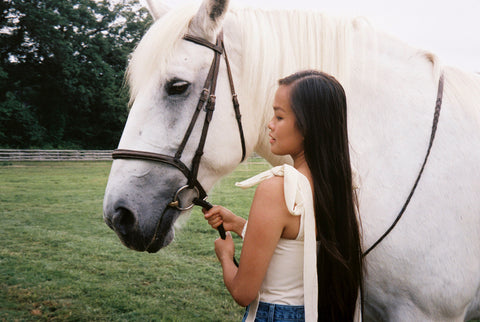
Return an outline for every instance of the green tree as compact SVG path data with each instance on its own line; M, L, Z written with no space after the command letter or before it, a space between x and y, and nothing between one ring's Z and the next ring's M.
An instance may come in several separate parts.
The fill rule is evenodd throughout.
M141 8L134 0L115 1L73 0L4 0L0 7L0 146L17 148L42 147L114 148L119 139L127 113L127 94L123 87L124 73L129 55L151 21L146 10Z

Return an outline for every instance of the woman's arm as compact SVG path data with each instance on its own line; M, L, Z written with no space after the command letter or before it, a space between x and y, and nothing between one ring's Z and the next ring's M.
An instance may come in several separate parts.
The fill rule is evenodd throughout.
M215 243L215 249L218 257L222 265L225 285L237 303L243 306L247 305L253 301L257 295L269 265L272 256L285 227L289 221L289 213L284 200L283 181L283 177L273 177L260 183L255 193L249 216L248 227L242 248L241 259L238 269L232 261L234 250L233 240L229 237L225 240L217 239Z

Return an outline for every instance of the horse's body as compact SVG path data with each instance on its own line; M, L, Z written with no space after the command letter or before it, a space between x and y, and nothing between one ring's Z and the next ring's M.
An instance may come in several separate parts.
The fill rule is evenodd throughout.
M199 10L184 8L170 11L157 20L134 53L130 68L133 105L119 147L173 155L180 143L196 104L213 55L211 50L180 39L187 32L213 41L219 29L223 28L225 41L240 102L248 154L255 151L274 165L290 161L286 158L273 156L269 150L266 125L272 114L272 99L277 79L304 68L319 69L337 76L346 89L349 112L349 133L353 166L357 169L361 182L359 198L364 250L373 244L390 225L406 200L425 156L430 136L439 76L442 72L445 77L444 97L437 133L429 159L418 187L403 217L389 236L367 256L365 319L397 321L460 321L480 316L480 77L441 65L435 57L375 31L363 20L341 20L316 13L249 10L232 10L227 14L225 1L204 2ZM169 244L173 237L173 225L180 212L167 206L176 190L187 181L174 167L159 163L129 160L117 160L113 163L104 201L105 221L116 231L127 246L139 250L155 251ZM234 170L241 158L241 147L233 111L225 67L222 60L217 91L217 107L210 127L198 179L208 191L220 177ZM187 81L190 85L182 95L167 95L164 88L177 81ZM181 159L188 165L193 155L197 141L191 138ZM199 124L191 136L199 138ZM152 8L154 15L161 16L161 10Z

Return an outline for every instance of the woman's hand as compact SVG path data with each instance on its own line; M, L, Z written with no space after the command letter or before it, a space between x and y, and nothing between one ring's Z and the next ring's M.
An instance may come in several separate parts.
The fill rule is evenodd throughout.
M233 240L231 234L227 230L226 235L226 239L224 240L218 237L215 241L215 250L217 257L222 264L224 261L228 261L232 262L235 254L235 249Z
M241 217L237 216L227 209L221 206L214 205L211 209L207 211L208 210L203 209L204 215L205 218L212 227L216 229L222 224L223 224L225 231L233 231L241 236L242 231L245 224L246 220Z

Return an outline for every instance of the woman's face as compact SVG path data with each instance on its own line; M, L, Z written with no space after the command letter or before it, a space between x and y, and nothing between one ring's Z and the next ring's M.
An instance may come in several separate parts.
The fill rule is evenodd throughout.
M296 119L290 105L290 86L281 85L278 89L275 95L273 107L274 112L274 116L268 125L270 132L270 137L271 153L278 155L291 155L295 160L295 156L303 153L304 145L304 137L300 132L296 125Z

